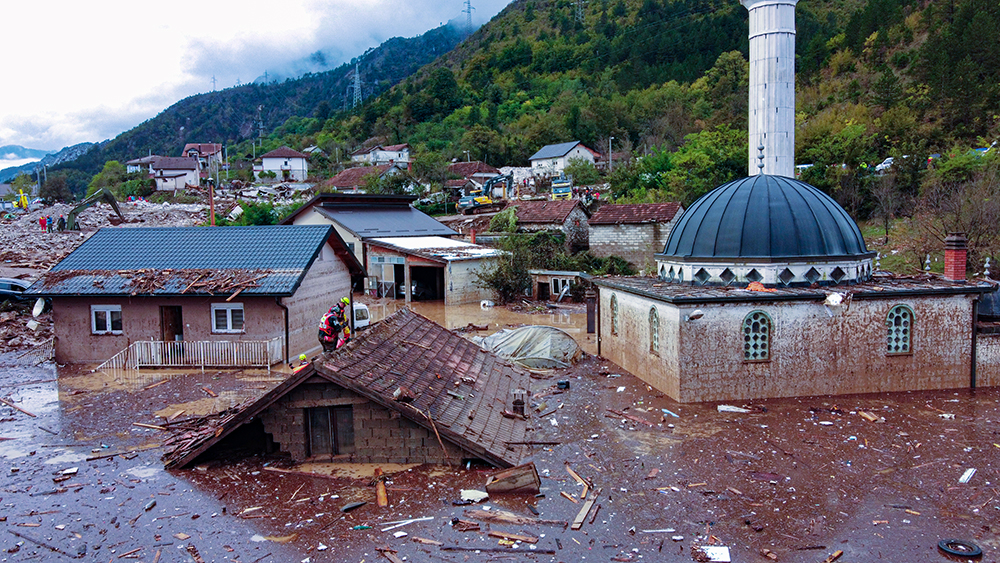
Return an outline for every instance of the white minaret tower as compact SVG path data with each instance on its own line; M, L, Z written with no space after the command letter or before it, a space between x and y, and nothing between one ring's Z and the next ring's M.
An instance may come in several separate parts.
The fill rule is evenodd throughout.
M794 79L795 43L795 6L798 0L740 0L749 12L749 175L766 174L794 178L795 85Z

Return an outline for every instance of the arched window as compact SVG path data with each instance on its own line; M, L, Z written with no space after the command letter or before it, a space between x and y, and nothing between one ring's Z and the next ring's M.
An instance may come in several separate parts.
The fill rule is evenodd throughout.
M618 334L619 330L619 314L617 297L613 294L611 297L610 310L611 308L611 328L612 334Z
M650 340L649 351L657 355L659 351L659 321L657 307L651 307L649 314L649 328Z
M886 319L887 335L887 354L908 354L912 352L912 331L914 319L914 314L911 308L905 305L896 305L890 309Z
M762 311L753 311L745 317L742 325L744 341L744 359L750 361L766 361L770 359L772 324L770 317Z

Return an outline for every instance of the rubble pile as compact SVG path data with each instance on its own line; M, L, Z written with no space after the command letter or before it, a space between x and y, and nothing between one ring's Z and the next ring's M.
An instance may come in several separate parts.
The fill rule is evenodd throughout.
M224 425L230 422L248 406L254 401L250 400L239 405L221 412L174 422L170 421L163 425L173 433L162 443L163 454L161 458L167 468L173 467L176 462L186 457L190 452L199 447L207 441L224 431Z
M105 287L105 284L117 285L113 278L125 278L131 289L130 295L149 294L162 291L169 285L183 288L180 293L234 294L248 288L257 287L259 280L273 273L273 270L265 269L246 270L226 269L171 269L165 270L145 269L135 270L59 270L45 275L44 283L47 288L53 287L64 281L81 276L93 277L92 284L96 287Z
M46 314L39 317L30 322L31 317L30 312L23 315L20 311L13 310L0 313L0 353L34 347L46 342L52 338L52 330L51 315Z

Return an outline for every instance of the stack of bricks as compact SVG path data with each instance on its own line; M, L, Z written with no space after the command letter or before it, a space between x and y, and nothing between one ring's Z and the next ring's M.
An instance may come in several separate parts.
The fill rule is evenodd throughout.
M967 240L964 233L950 233L945 240L945 257L944 278L951 281L963 282L966 278L967 256Z

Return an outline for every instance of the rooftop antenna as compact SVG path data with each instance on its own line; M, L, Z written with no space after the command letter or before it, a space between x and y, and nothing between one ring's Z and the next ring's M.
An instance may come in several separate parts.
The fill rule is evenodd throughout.
M473 30L472 23L472 12L475 8L471 4L471 0L465 0L465 4L466 8L462 12L467 14L467 30L470 36Z

